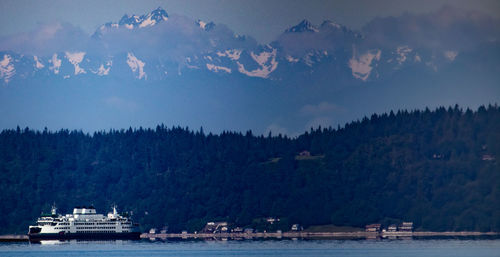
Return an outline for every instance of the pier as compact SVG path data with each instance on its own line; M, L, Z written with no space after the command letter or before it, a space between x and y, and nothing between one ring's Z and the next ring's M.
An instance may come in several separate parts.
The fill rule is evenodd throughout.
M12 234L8 235L0 235L0 242L16 242L29 241L29 239L27 235L15 235Z
M429 231L413 232L368 232L364 231L354 232L284 232L280 233L275 232L237 233L159 233L155 234L145 233L141 234L141 239L158 239L162 240L171 239L209 239L213 238L220 239L224 238L233 239L289 239L293 238L314 239L368 239L390 237L442 237L455 237L478 236L500 236L500 232L477 232L473 231L455 232L433 232Z
M154 234L146 233L142 233L140 236L141 239L157 239L161 240L174 239L198 239L202 240L207 239L264 239L291 239L295 238L310 239L364 239L387 238L430 237L463 237L486 236L500 236L500 232L485 232L469 231L455 232L451 231L445 232L420 231L414 232L367 232L363 231L355 232L302 232L270 232L266 233L262 232L250 233L158 233ZM27 235L12 235L0 235L0 242L17 242L30 241Z

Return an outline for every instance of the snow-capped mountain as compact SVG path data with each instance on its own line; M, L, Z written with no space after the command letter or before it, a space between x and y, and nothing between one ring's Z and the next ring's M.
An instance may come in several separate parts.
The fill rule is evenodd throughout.
M179 76L186 72L204 72L225 76L240 75L275 80L281 80L318 72L318 67L326 66L339 67L326 74L330 76L344 76L347 70L352 81L363 81L378 80L408 67L418 67L436 72L459 58L463 49L456 47L446 48L439 44L440 37L430 39L438 42L437 47L428 47L411 43L412 36L404 40L405 32L399 40L399 44L382 44L381 36L387 34L381 24L388 21L378 19L364 28L363 32L357 32L328 19L317 26L306 20L288 28L273 42L267 45L259 45L251 38L239 36L225 26L199 20L194 21L180 16L169 17L166 11L160 7L147 14L141 15L125 15L117 22L110 22L101 26L81 49L61 49L48 55L38 55L12 51L0 52L0 79L6 84L14 80L43 76L50 76L68 79L82 76L132 78L139 80L162 80ZM493 35L488 35L489 41L498 39L498 28ZM64 27L59 27L55 30L63 31ZM395 26L398 24L390 24L385 27ZM410 23L405 20L398 23ZM416 20L416 16L408 19Z
M118 24L120 26L124 26L127 28L131 29L135 27L143 28L144 27L153 26L158 23L164 21L168 20L168 16L167 12L160 7L146 15L137 16L135 15L129 16L131 15L124 15L121 19Z
M132 29L137 28L141 28L150 27L155 25L163 21L167 21L169 16L165 10L159 7L151 12L151 13L139 16L137 15L130 15L126 14L121 18L119 22L109 22L99 27L99 29L94 33L93 37L99 38L104 33L110 30L121 28Z
M319 32L318 28L310 23L309 21L304 19L298 24L286 30L285 33L304 32Z
M151 12L151 13L139 16L137 15L129 15L127 14L122 17L118 23L114 23L110 22L103 25L105 28L117 28L122 26L128 29L141 28L153 26L163 21L168 21L168 16L167 12L160 7L157 8Z
M392 109L461 104L465 106L476 106L500 101L500 57L500 22L486 16L448 8L424 15L405 14L397 17L377 18L358 31L330 20L314 24L306 20L284 29L282 34L269 44L260 44L251 37L239 35L224 25L166 13L161 7L144 15L126 15L118 21L113 21L100 26L92 36L69 24L43 24L34 31L0 39L0 126L11 127L21 124L51 125L58 127L97 129L148 125L153 126L162 121L171 124L185 124L195 128L201 125L207 128L245 130L251 128L259 132L288 133L300 132L311 127L340 124L376 112L384 112ZM51 123L55 116L63 119Z

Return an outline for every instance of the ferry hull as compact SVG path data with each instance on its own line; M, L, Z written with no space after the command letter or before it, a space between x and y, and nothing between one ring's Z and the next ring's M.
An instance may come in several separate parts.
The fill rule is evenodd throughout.
M131 232L129 233L44 233L28 234L30 241L34 241L54 239L59 240L79 239L96 240L111 240L115 239L136 240L140 240L140 232Z

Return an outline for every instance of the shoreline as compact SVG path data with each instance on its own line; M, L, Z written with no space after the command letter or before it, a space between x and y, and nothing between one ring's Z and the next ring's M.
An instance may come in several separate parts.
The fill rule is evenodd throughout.
M29 239L28 235L9 234L8 234L6 235L0 235L0 242L18 242L29 241Z
M153 234L145 233L141 234L141 239L163 239L208 239L212 238L251 239L287 239L296 238L313 239L336 238L369 239L377 238L406 237L457 237L480 236L500 236L500 232L483 232L471 231L451 232L453 231L441 232L424 231L416 232L387 232L383 233L359 231L361 232L286 232L278 233L274 232L266 233L262 232L252 233L179 233Z
M365 239L388 238L406 238L437 237L464 237L487 236L500 236L500 232L459 231L459 232L448 231L444 232L423 231L411 232L370 232L360 231L358 232L284 232L280 233L274 232L266 233L262 232L252 233L179 233L154 234L144 233L140 234L140 239L158 240L177 239L248 239L292 239L296 238L309 239ZM8 235L0 235L0 242L24 242L29 241L28 235L22 235L10 234Z

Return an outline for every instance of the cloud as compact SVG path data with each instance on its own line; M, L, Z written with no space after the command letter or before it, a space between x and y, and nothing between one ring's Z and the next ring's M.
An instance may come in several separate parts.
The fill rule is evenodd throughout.
M61 23L55 23L53 24L44 24L40 26L40 30L36 32L35 31L36 38L37 36L36 40L49 40L53 38L59 30L63 29L63 27Z
M80 50L86 48L88 43L89 35L79 28L67 23L40 23L33 31L25 33L21 33L0 39L0 50L9 50L26 54L30 54L42 56L47 56L57 52L72 51Z
M325 127L333 126L336 121L338 114L345 114L346 110L342 107L335 104L328 102L324 101L317 104L308 104L301 107L298 113L300 117L301 116L305 118L305 127L304 127L306 131L312 128L317 128L318 126Z
M284 33L279 36L276 42L280 46L282 54L301 58L306 57L311 51L318 50L324 51L332 53L338 50L340 50L357 42L361 39L359 34L345 27L330 21L325 21L322 25L315 28L315 32Z
M330 114L337 111L341 111L343 109L338 106L334 104L324 101L315 105L313 104L304 105L299 111L299 114L303 116L317 116L321 115Z
M352 74L355 78L360 79L364 81L366 81L369 77L373 67L371 66L373 60L379 61L381 56L381 51L379 50L373 50L359 56L356 56L356 52L354 50L353 52L353 56L349 61L348 65L351 69L352 70Z
M127 100L124 99L116 96L112 96L105 99L104 100L105 104L109 106L110 107L123 111L131 112L135 112L139 107L137 103L133 101Z
M280 134L284 135L288 135L289 133L287 129L281 126L276 123L272 123L266 128L265 132L266 136L270 131L272 134L272 135L276 135Z
M392 17L376 18L367 24L362 30L367 40L373 45L383 46L389 48L395 48L401 45L409 45L415 48L452 49L460 50L475 45L480 42L486 42L500 39L500 31L499 20L479 11L470 11L450 6L443 6L440 10L426 14L418 15L407 13L397 17Z
M324 128L327 127L332 126L334 121L333 120L331 117L317 117L310 120L306 123L305 128L306 131L310 129L311 128L316 128L320 126Z
M164 60L172 60L181 63L185 62L185 56L194 56L201 53L213 52L219 49L254 49L257 45L256 41L252 39L240 40L234 36L234 32L225 26L218 24L210 31L206 31L199 27L194 20L183 16L174 14L170 16L168 20L149 27L133 29L128 29L124 27L113 28L109 28L100 32L100 36L91 41L97 49L108 52L112 55L133 51L136 56L157 56Z

